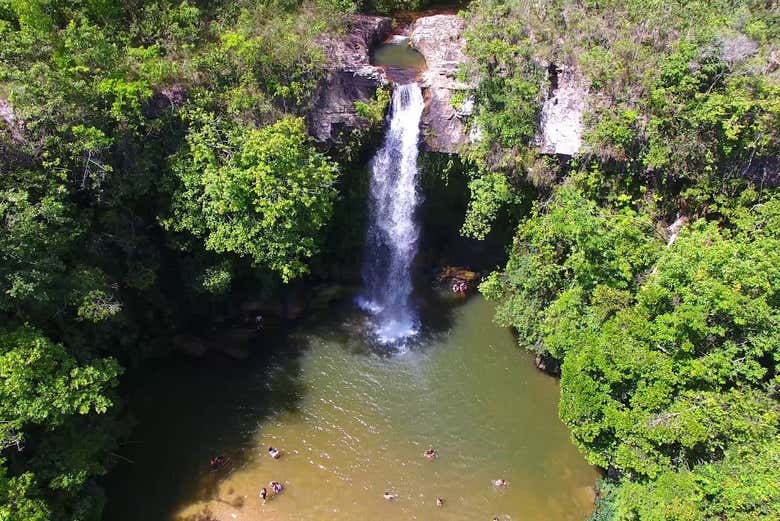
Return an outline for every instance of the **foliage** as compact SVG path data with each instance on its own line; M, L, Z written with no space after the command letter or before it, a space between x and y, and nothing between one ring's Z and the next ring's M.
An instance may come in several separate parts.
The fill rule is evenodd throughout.
M470 201L465 220L461 231L462 235L480 240L486 238L500 210L507 205L519 203L519 198L510 185L506 176L494 173L490 173L475 177L469 182Z
M497 320L502 324L516 328L524 342L540 351L546 351L558 356L564 355L572 342L570 335L580 328L580 316L584 307L590 304L601 315L608 316L623 305L636 285L637 278L647 270L657 255L660 245L652 234L652 226L649 220L630 209L613 210L600 208L591 201L575 185L567 185L559 188L544 205L537 204L530 217L520 224L506 269L500 273L493 273L480 287L487 297L497 302Z
M104 394L106 390L115 385L119 370L115 361L108 359L97 361L93 364L80 366L77 361L68 355L62 345L54 344L36 331L25 327L0 335L0 406L4 420L0 432L0 443L3 447L19 443L19 433L27 423L42 424L50 428L60 425L68 415L77 414L85 415L93 411L104 414L110 406L112 401Z
M172 216L164 222L167 228L177 231L187 231L203 239L207 249L217 252L229 252L251 258L254 263L274 270L286 281L306 272L305 260L317 252L318 232L329 219L336 192L334 185L337 173L336 167L309 144L301 118L286 118L260 130L221 129L211 113L192 116L199 119L201 126L187 136L188 150L175 169L182 186L174 195Z
M677 472L666 471L652 482L632 483L612 491L610 499L613 520L672 520L729 519L737 520L774 519L780 517L780 474L776 463L780 454L780 441L777 437L755 444L741 445L728 450L722 461L700 465Z
M575 340L577 346L565 359L562 370L561 417L571 426L574 438L594 463L617 468L629 474L654 477L667 468L716 459L731 443L771 437L776 429L780 410L765 388L772 380L780 351L780 311L777 291L780 286L780 241L774 226L780 218L780 199L775 198L740 217L736 230L720 231L716 226L697 223L661 255L653 271L636 291L635 303L616 312L613 317L582 332Z
M379 124L384 120L391 97L388 89L379 87L376 92L373 100L367 102L359 101L355 101L355 108L358 115L368 120L373 124Z
M608 490L594 519L750 519L776 515L778 500L776 457L780 407L777 400L777 365L780 358L780 234L780 196L766 198L755 206L733 208L727 227L701 220L684 229L670 246L663 248L648 219L625 207L619 210L599 207L572 183L562 186L520 226L506 269L490 276L480 289L497 303L497 320L518 330L522 344L562 359L560 415L590 462L622 475L622 482Z
M39 332L28 327L21 327L15 330L0 333L0 413L4 421L0 425L0 446L22 451L34 472L26 472L17 476L8 476L4 461L0 460L0 513L3 519L50 519L51 511L45 500L46 495L58 489L70 495L76 494L93 476L104 472L104 467L96 462L95 453L104 450L107 441L102 430L92 432L76 426L71 419L75 416L85 417L92 414L105 414L114 402L110 392L117 384L120 368L115 360L108 358L97 359L81 364L60 344L55 344ZM43 437L44 443L25 450L27 440L24 433L34 426L46 432L70 433L68 436ZM88 502L81 506L91 509L94 505ZM70 439L68 446L61 446L64 439ZM37 479L36 473L45 479Z
M466 37L467 45L466 50L474 59L461 72L461 79L480 78L473 91L476 107L476 116L473 123L478 127L483 138L473 149L470 154L477 163L492 170L502 170L512 172L527 166L528 158L522 151L538 132L544 77L543 70L535 60L533 42L528 28L522 21L528 6L522 2L501 2L487 0L474 2L470 10L472 15Z

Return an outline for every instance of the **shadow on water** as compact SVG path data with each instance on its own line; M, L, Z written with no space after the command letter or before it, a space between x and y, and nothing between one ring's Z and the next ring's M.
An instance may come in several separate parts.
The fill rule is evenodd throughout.
M118 450L120 459L106 480L109 499L103 519L115 521L158 520L172 519L185 501L199 500L225 503L240 509L242 497L219 498L220 483L258 456L255 441L265 421L281 413L297 413L307 391L301 379L301 358L311 346L311 338L328 338L355 354L391 357L402 351L421 349L452 326L454 312L463 301L425 286L415 297L424 326L421 332L402 346L387 346L372 340L366 317L356 309L351 299L342 301L319 313L314 313L291 331L267 337L257 337L250 341L252 354L247 360L238 360L216 352L208 352L201 358L173 358L152 363L129 374L124 384L128 390L128 408L136 425L130 438ZM210 521L216 518L207 510L185 517L186 521ZM225 456L226 463L217 470L210 469L210 459L218 455Z
M283 334L252 341L254 354L245 360L236 360L217 353L208 353L201 358L164 360L154 365L150 364L129 375L125 384L129 390L128 407L136 424L131 436L118 451L121 459L106 480L109 499L103 519L115 521L171 519L183 502L195 498L226 502L235 507L242 498L222 499L218 497L219 483L256 456L253 441L266 419L283 412L296 413L306 390L300 379L300 358L307 346L291 335ZM210 469L210 459L218 455L225 457L225 463L218 469ZM206 521L212 519L207 511L197 520Z

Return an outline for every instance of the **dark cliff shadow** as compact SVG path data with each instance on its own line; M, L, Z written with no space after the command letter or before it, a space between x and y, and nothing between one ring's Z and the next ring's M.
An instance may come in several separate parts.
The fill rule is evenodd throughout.
M256 337L251 356L243 361L210 352L198 359L170 359L137 370L127 377L128 409L136 424L131 436L117 451L119 460L105 481L108 494L104 519L114 521L168 521L183 504L198 500L224 501L239 509L236 496L219 497L219 484L255 456L255 439L264 422L277 413L297 411L305 392L300 376L300 356L307 347L288 334L280 333L273 337ZM223 456L224 463L213 469L209 463L215 456ZM209 520L212 513L204 511L198 520Z

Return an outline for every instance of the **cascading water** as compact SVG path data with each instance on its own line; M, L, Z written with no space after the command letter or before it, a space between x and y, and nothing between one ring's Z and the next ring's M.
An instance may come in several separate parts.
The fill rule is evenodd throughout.
M417 163L420 120L424 106L421 88L415 83L397 85L393 93L389 127L382 146L371 161L372 175L370 185L369 218L363 274L365 293L358 301L362 308L373 314L373 330L381 343L394 343L417 333L418 327L417 313L411 301L412 288L411 267L416 253L419 232L415 220L415 213L420 199L417 187Z

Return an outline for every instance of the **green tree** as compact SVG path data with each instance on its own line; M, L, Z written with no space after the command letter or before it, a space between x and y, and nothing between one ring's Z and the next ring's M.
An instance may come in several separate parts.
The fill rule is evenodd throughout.
M315 150L304 130L303 120L296 118L285 118L270 126L257 130L241 128L229 129L221 128L212 115L201 114L195 129L187 136L188 150L179 156L175 168L180 185L174 196L172 216L164 221L169 230L188 232L203 239L207 250L233 253L250 258L254 263L272 269L286 281L307 272L306 260L318 251L319 233L329 219L336 194L337 167L324 156Z

